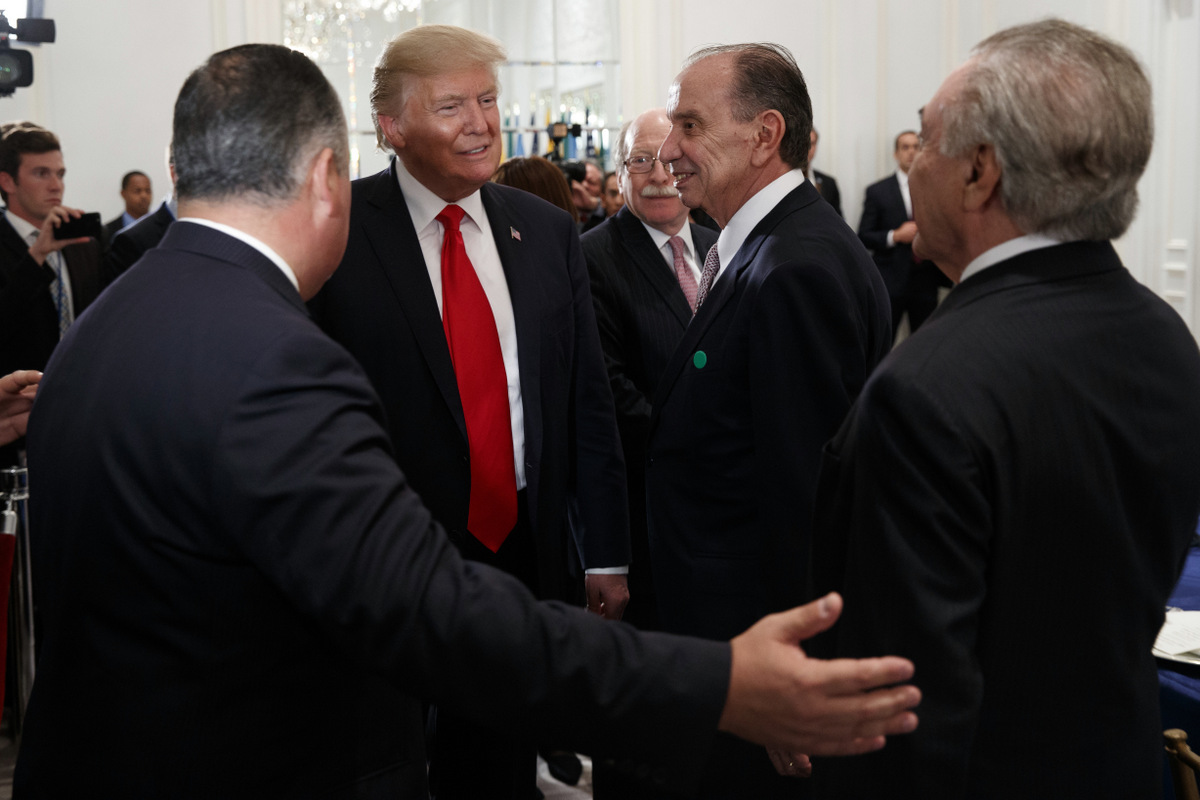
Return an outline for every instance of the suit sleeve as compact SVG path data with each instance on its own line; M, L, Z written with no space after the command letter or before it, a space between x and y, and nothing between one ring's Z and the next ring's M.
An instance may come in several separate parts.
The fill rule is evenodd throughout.
M683 776L698 769L716 726L727 691L730 662L729 644L693 641L664 635L648 636L558 603L538 603L517 580L482 565L464 562L408 486L392 458L373 391L352 358L313 328L311 335L282 337L266 348L231 401L213 451L212 490L220 502L229 540L334 647L376 670L405 691L489 724L525 725L584 752L620 757L654 755L664 767Z
M891 229L884 221L884 209L877 192L872 191L873 186L866 191L860 224L857 232L860 239L867 248L876 252L880 252L888 249L887 236Z
M48 298L49 287L55 277L49 268L38 264L27 251L16 257L6 250L2 252L4 263L0 265L0 343L17 342L28 335L29 316L39 299ZM5 373L11 369L29 368L30 365L11 364L7 345L0 344L0 353L4 353Z
M568 260L576 332L574 349L571 402L573 429L571 439L575 471L571 509L571 526L584 569L602 568L628 565L631 561L627 488L623 456L617 427L613 398L600 341L587 271L579 238L571 225Z
M103 275L106 282L113 281L131 267L144 252L128 233L119 233L112 238L107 251L104 256Z
M615 256L611 239L601 235L584 236L582 242L590 279L590 284L600 342L612 392L617 418L635 430L647 431L651 412L651 402L627 375L627 353L631 345L628 334L632 332L632 326L624 311L627 305L611 274Z
M856 326L859 316L838 275L838 264L829 266L808 262L790 262L773 270L760 286L750 331L749 380L755 461L758 471L760 511L766 548L768 594L774 608L788 608L806 600L803 582L822 447L839 429L854 399L854 378L845 373L868 361L862 334Z
M991 537L991 508L985 496L986 471L951 409L944 408L916 381L881 373L868 389L846 427L828 449L823 489L829 492L821 504L814 570L821 579L818 589L838 589L844 593L845 609L832 635L837 657L861 657L885 652L907 657L917 666L914 682L923 692L920 728L913 734L890 739L886 748L852 765L831 760L815 770L830 787L829 797L965 797L969 760L985 688L976 653L982 603L987 594L987 560Z

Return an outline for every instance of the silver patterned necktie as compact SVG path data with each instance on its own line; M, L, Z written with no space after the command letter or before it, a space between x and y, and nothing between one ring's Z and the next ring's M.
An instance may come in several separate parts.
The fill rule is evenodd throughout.
M720 263L718 251L718 247L715 243L710 249L706 257L697 294L695 307L697 312L708 295L720 267Z
M63 337L73 321L70 305L67 296L62 274L65 264L61 251L47 254L46 263L51 269L55 276L49 287L58 314L59 339ZM36 231L28 237L31 245L36 241L40 233Z

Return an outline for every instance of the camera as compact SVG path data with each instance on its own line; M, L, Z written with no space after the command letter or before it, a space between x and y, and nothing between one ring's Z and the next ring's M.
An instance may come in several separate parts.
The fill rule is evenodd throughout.
M55 22L50 19L31 18L18 20L15 28L10 25L8 19L0 11L0 97L11 96L16 88L31 86L33 79L33 63L32 54L26 50L12 49L9 38L14 35L20 41L34 43L54 43L56 34Z

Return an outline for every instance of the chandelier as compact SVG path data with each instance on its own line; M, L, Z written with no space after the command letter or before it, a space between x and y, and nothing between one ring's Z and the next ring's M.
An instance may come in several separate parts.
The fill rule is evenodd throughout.
M398 22L403 14L420 12L423 0L287 0L283 5L284 44L303 53L319 64L343 60L345 47L352 38L351 25L363 22L370 13L381 14L383 21L390 24Z

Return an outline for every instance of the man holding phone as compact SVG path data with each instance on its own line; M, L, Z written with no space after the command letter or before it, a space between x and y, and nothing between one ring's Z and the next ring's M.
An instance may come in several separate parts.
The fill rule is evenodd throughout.
M7 206L0 220L0 375L19 369L42 369L66 329L104 287L101 268L98 219L62 204L65 168L59 140L52 132L26 121L0 126L0 195ZM96 222L89 231L87 222Z

